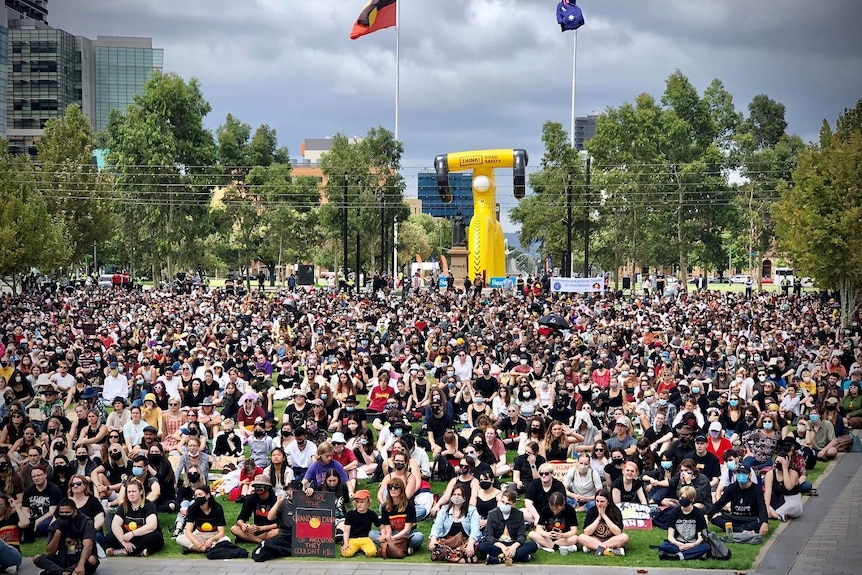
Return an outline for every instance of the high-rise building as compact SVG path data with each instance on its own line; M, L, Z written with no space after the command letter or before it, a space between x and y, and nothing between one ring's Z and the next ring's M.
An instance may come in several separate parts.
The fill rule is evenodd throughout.
M49 120L63 115L69 104L79 104L92 127L96 131L105 129L110 109L125 110L136 94L141 94L145 83L154 71L163 69L163 50L152 48L152 39L100 36L93 40L50 27L47 21L47 0L6 0L5 22L0 20L0 95L6 103L2 125L11 152L35 154L35 144Z
M575 121L575 133L574 135L575 149L582 152L585 148L585 143L596 134L598 115L589 115L584 117L577 117Z
M472 173L454 172L449 174L449 183L452 196L452 201L448 204L443 202L439 195L436 177L436 173L430 172L419 172L418 177L418 198L422 203L422 212L437 217L453 218L459 209L467 222L473 215L472 179Z

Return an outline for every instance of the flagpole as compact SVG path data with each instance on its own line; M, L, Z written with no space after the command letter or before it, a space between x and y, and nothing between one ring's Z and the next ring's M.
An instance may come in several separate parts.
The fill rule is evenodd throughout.
M400 93L400 18L401 2L400 0L396 2L396 40L395 55L396 59L395 74L395 114L394 137L397 142L399 138L399 115Z
M576 112L575 108L576 100L576 74L577 52L578 29L574 31L572 62L572 73L571 96L571 112L570 135L571 148L575 148L575 132Z

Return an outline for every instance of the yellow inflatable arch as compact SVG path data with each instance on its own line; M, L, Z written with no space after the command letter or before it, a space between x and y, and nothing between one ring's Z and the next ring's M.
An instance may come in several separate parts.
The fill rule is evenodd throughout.
M505 263L505 248L502 227L496 216L496 190L494 170L498 168L513 168L514 195L518 199L524 198L526 187L526 168L528 161L527 151L520 149L492 149L488 150L458 152L440 155L435 158L435 167L439 194L443 202L449 203L452 199L448 178L449 173L472 170L473 212L468 231L468 271L469 279L473 280L477 275L482 277L487 286L491 277L501 277L506 274Z

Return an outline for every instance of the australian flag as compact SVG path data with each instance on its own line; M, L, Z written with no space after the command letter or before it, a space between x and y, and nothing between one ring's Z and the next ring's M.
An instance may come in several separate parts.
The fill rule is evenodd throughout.
M560 0L557 9L557 20L561 28L561 32L576 30L585 24L585 22L582 11L576 4L576 0Z

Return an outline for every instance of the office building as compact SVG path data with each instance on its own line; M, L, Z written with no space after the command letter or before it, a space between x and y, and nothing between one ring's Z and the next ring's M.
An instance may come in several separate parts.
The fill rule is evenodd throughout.
M473 216L472 173L454 172L449 174L449 183L452 196L452 200L449 204L443 202L440 197L437 186L436 173L430 172L419 172L418 177L418 198L422 203L422 212L436 217L453 218L459 209L467 222Z
M579 151L583 151L585 148L585 143L596 134L598 115L589 115L584 117L576 117L575 124L575 132L574 136L575 148Z
M47 0L6 0L5 22L0 18L0 68L7 73L7 78L0 77L0 92L6 103L2 124L11 152L35 154L37 141L48 121L63 115L70 104L79 104L95 132L106 128L110 109L124 110L132 102L135 95L143 93L144 84L154 71L163 69L163 50L152 48L152 39L100 36L93 40L47 25ZM6 51L6 65L1 65ZM3 42L4 29L8 38Z

